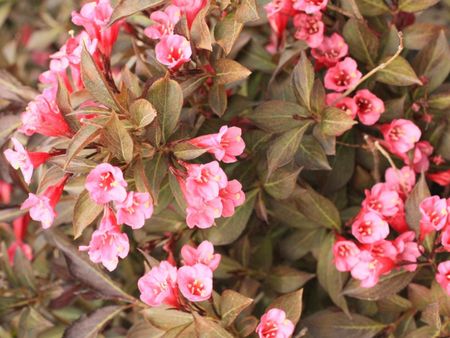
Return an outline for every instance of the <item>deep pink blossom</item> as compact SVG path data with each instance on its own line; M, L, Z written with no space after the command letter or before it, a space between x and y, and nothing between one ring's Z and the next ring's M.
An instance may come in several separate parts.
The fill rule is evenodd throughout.
M357 245L353 242L348 240L339 240L334 243L333 250L334 260L337 270L342 271L349 271L356 265L359 260L359 256L360 250Z
M85 182L85 187L88 191L92 200L99 204L104 204L113 201L120 202L124 201L127 196L126 189L127 184L123 177L123 174L120 168L112 166L108 163L103 163L96 166L88 175Z
M327 67L333 66L348 54L348 46L342 36L337 33L333 33L330 37L324 37L322 43L318 47L311 49L311 55L316 59L318 63L325 65Z
M341 92L346 90L352 87L357 84L362 75L358 70L356 61L349 57L347 57L342 61L338 62L335 66L332 67L327 70L324 80L325 87L330 90L333 90L337 92Z
M333 106L342 110L353 119L355 118L358 110L358 107L354 99L350 97L341 97L342 95L338 93L330 93L326 95L326 104L329 106Z
M387 217L395 215L399 210L399 206L402 205L402 201L400 198L398 193L394 190L390 189L390 187L384 183L378 183L371 188L371 190L366 189L365 193L366 197L362 203L363 209L368 210L376 212L383 216Z
M380 257L376 257L370 252L366 250L360 252L358 263L352 268L351 273L352 277L361 281L361 287L368 288L375 286L378 282L380 277L385 274L391 271L394 267L394 263L391 259L387 258Z
M117 215L117 219L119 224L126 224L130 226L134 229L138 229L143 227L146 219L148 219L152 216L153 212L153 205L151 197L149 193L136 192L130 191L124 201L116 203Z
M221 259L221 254L214 254L214 247L212 243L205 240L196 248L189 245L184 245L181 250L181 254L183 261L184 265L192 266L198 263L202 264L209 267L212 271L216 270L219 264Z
M21 250L24 255L28 260L32 260L33 256L32 249L28 244L24 243L24 241L30 218L28 213L22 216L21 216L13 221L13 227L15 240L11 243L7 250L8 257L9 259L10 265L14 265L14 258L17 250Z
M296 0L294 3L293 7L297 10L305 12L308 14L311 14L317 12L326 8L328 1L329 0Z
M276 38L281 39L286 28L288 22L295 12L292 6L293 4L292 0L273 0L264 6L266 11L268 20L273 32L275 32Z
M140 293L140 299L145 303L151 306L159 306L163 304L178 308L179 303L178 301L177 278L177 268L169 263L168 261L163 261L157 266L153 268L138 280L138 286Z
M313 48L317 48L322 43L324 36L324 24L322 21L322 12L317 12L313 14L307 14L302 12L294 16L294 25L296 29L295 37L296 39L305 41L309 47Z
M164 11L159 10L151 13L150 18L154 23L148 27L144 30L145 35L152 39L159 39L164 36L173 34L175 26L179 21L181 17L181 13L179 7L172 5L170 5L164 9Z
M206 149L210 153L214 154L215 158L219 161L223 161L225 163L233 163L237 161L236 157L242 154L245 148L245 144L241 136L242 132L240 128L236 127L232 127L222 126L219 131L219 133L213 134L203 135L190 140L189 142L198 147Z
M245 195L242 190L242 186L240 182L236 180L232 180L228 182L227 186L219 191L219 195L223 206L222 211L222 217L230 217L235 213L235 208L241 205L245 202Z
M427 141L421 141L416 143L413 154L412 165L415 172L420 173L428 170L430 164L429 160L429 156L433 153L434 147ZM403 159L406 164L410 164L410 159L407 154L403 154Z
M192 25L198 13L206 6L207 2L206 0L172 0L172 4L178 7L181 11L186 17L189 29Z
M410 230L409 226L406 220L406 216L404 208L403 202L398 211L395 215L388 217L386 217L386 220L392 229L399 233L402 233L407 231Z
M433 173L427 173L427 178L440 185L444 187L450 185L450 169L446 170Z
M387 222L381 218L381 216L375 212L369 211L367 212L362 212L357 218L352 225L352 234L357 238L359 242L363 243L368 244L374 243L387 237L389 233L389 226Z
M93 232L90 242L88 246L80 246L79 250L84 251L88 251L89 256L91 261L95 263L102 263L104 267L110 271L114 271L117 266L119 257L123 259L129 254L129 241L127 235L121 232L114 213L109 207L105 207L104 214L98 229Z
M433 231L437 231L442 229L447 223L448 219L448 215L447 202L445 198L441 198L437 196L426 197L420 204L419 209L422 216L420 222L420 231L422 240L428 233Z
M192 53L191 47L189 41L184 37L180 35L175 34L173 35L169 35L163 36L157 44L155 48L156 57L159 62L164 65L171 69L175 70L185 63L190 61Z
M402 264L403 268L409 271L415 271L417 267L417 264L413 264L405 265L405 262L417 262L417 258L421 256L420 248L417 242L415 242L415 231L408 231L401 234L394 240L394 244L398 250L397 261Z
M437 270L438 268L438 272L436 275L436 280L449 296L450 294L450 261L444 261L439 264Z
M376 123L379 119L381 115L385 110L384 102L375 95L365 88L361 90L357 91L354 97L355 102L358 107L357 113L359 119L362 124L367 125L372 125Z
M379 258L387 258L394 262L396 260L398 253L398 251L396 247L392 241L386 240L381 240L371 244L367 244L363 245L361 249L365 250L370 251L373 256Z
M2 180L0 180L0 203L9 204L11 200L12 186L12 185Z
M418 142L421 136L421 132L419 128L412 122L408 120L402 119L395 119L391 123L382 125L380 129L384 137L384 145L393 153L398 155L402 155L414 148L415 143Z
M212 289L212 279L213 275L211 269L207 266L203 264L196 264L192 266L184 266L179 268L177 276L178 284L179 289L183 296L190 301L195 302L207 300L211 297Z
M219 196L219 191L227 186L228 181L226 175L220 167L218 161L213 161L206 164L191 164L187 165L187 170L188 176L186 179L186 188L191 196L199 197L209 201Z
M259 323L256 329L256 333L258 334L259 338L287 338L291 337L294 331L295 326L290 320L286 318L286 314L283 310L276 308L272 308L265 313L261 318Z

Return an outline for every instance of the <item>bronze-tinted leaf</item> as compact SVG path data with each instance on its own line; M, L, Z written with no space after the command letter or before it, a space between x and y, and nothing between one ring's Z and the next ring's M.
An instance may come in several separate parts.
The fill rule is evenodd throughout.
M226 90L224 85L213 84L209 91L208 98L208 102L210 107L214 113L220 117L224 114L227 108L228 100Z
M305 52L303 50L301 53L300 59L293 71L292 78L293 85L295 94L299 103L300 104L309 110L311 109L311 94L314 83L314 76L315 72L311 63L308 59Z
M409 63L402 56L398 56L390 63L384 68L378 71L376 75L376 80L380 82L392 85L401 86L417 85L422 83L419 79Z
M239 314L254 301L250 298L246 297L239 293L235 291L231 290L226 290L221 294L220 306L220 310L222 321L223 326L226 327L230 326L235 320Z
M295 291L302 287L307 282L314 277L314 274L309 273L305 272L286 266L278 266L271 270L267 278L267 281L271 288L277 292L282 293L286 293Z
M218 84L222 84L224 85L232 83L246 79L251 73L249 70L237 62L233 60L229 59L218 59L214 64L214 68L216 72L216 80Z
M353 125L357 123L347 114L342 110L338 108L332 107L327 107L322 113L320 124L322 133L326 135L333 136L337 136L341 135L346 131L350 129Z
M231 51L243 27L243 24L240 20L239 22L232 11L227 16L217 23L214 30L214 33L217 44L221 46L225 52L225 55L228 55ZM252 1L250 0L244 0L247 1Z
M269 305L268 309L273 308L278 308L285 311L287 319L291 320L295 326L299 320L301 316L302 310L302 305L303 289L301 289L296 291L283 295L277 298Z
M175 156L180 159L186 161L192 160L200 156L206 152L206 149L202 148L200 148L188 142L181 142L176 144L173 150Z
M152 8L158 6L163 3L163 0L121 0L117 6L115 7L110 19L109 25L111 25L117 21L121 19L148 8Z
M374 66L378 53L379 43L379 39L375 34L367 25L367 24L353 18L350 18L345 25L343 31L343 35L347 44L349 45L350 53L356 59L369 65Z
M415 0L399 0L398 6L401 11L408 12L418 12L430 7L434 5L440 1L441 0L419 0L421 1Z
M198 338L231 338L234 336L230 333L214 320L210 318L206 318L199 315L194 312L195 324L196 333Z
M316 138L310 135L305 135L300 143L298 150L295 155L295 161L297 165L302 167L306 170L331 170L327 157L323 148Z
M191 39L195 46L199 49L204 49L212 52L212 47L211 34L208 25L206 21L206 16L209 10L210 2L206 1L205 5L201 9L196 15L194 21L192 22L192 26L190 30Z
M73 234L75 239L82 235L83 230L87 227L99 216L103 209L103 206L95 203L96 202L92 201L87 190L84 190L78 197L77 201L74 208L73 223Z
M83 125L78 131L72 138L69 144L66 154L66 160L64 168L67 168L69 164L76 155L89 144L93 142L100 134L101 130L99 127L91 125Z
M405 204L406 220L410 228L414 230L418 233L420 228L419 224L422 216L420 212L419 206L422 201L426 198L430 196L430 192L427 185L424 175L422 174L420 178L411 192L408 197Z
M133 122L138 128L142 128L148 125L153 121L157 114L156 110L150 102L145 99L138 99L131 104L129 108L131 116Z
M117 114L113 113L110 119L102 131L102 137L105 141L105 144L116 157L128 163L133 159L133 151L134 147L133 140L125 127L124 123L118 118Z

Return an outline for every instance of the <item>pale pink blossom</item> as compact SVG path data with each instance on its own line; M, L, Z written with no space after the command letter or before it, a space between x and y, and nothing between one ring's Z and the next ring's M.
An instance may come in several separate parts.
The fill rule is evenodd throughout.
M335 242L333 248L334 262L336 266L337 270L342 272L346 271L350 271L356 264L359 260L359 256L360 250L357 245L353 242L348 240L339 240Z
M360 248L363 250L370 251L373 256L377 258L387 258L394 262L396 260L398 253L398 251L396 247L392 241L386 240L381 240L371 244L365 244Z
M416 143L414 150L412 162L412 166L415 172L419 173L424 172L428 170L430 165L429 156L433 153L434 147L427 141L421 141ZM405 154L401 154L404 156L401 156L406 164L410 164L410 158Z
M225 163L233 163L237 161L236 157L242 154L245 148L245 144L241 136L242 132L240 128L236 127L232 127L222 126L219 131L219 133L213 134L203 135L190 140L189 142L198 147L206 149L210 153L214 154L215 158L219 161L223 161Z
M324 36L322 43L318 47L311 49L311 55L316 59L318 63L325 65L327 67L333 66L348 54L348 46L345 42L344 38L340 34L334 33L328 37Z
M375 95L365 88L361 90L357 91L354 97L355 102L358 107L357 113L359 119L362 124L367 125L372 125L376 123L379 119L381 115L385 110L384 102Z
M420 203L419 208L420 212L422 216L420 222L420 228L421 238L423 238L429 233L433 231L437 231L442 229L447 223L449 217L448 216L447 202L445 198L441 198L438 196L431 196L426 198Z
M258 334L259 338L287 338L291 337L294 331L295 326L290 320L286 318L286 314L283 310L276 308L272 308L265 313L261 318L259 323L256 329L256 333Z
M179 7L172 5L170 5L164 9L164 11L159 10L151 13L150 18L154 23L148 27L144 31L145 35L152 39L159 39L164 36L173 34L175 26L179 21L181 17L181 13Z
M295 37L296 39L305 41L309 47L314 48L318 47L322 43L324 35L324 24L322 21L322 12L317 12L313 14L307 14L302 12L294 16L294 25L296 29Z
M352 234L357 238L359 242L366 244L371 244L386 238L389 233L389 226L387 222L381 218L381 217L377 212L367 211L358 216L352 225Z
M357 113L358 107L354 99L350 97L342 97L342 95L338 93L330 93L326 95L326 104L329 106L333 106L342 110L353 119L355 118Z
M127 184L123 177L123 174L120 168L112 166L108 163L103 163L96 166L88 175L85 182L85 187L88 191L92 200L99 204L104 204L113 201L120 202L124 201L127 196L126 188Z
M175 70L182 66L184 63L189 62L191 57L192 53L191 47L189 41L184 37L180 35L175 34L171 35L168 35L161 37L160 41L156 44L155 49L156 58L161 64L165 65L169 68Z
M116 203L117 215L117 219L119 224L126 224L130 226L134 229L138 229L143 227L146 219L148 219L152 216L153 212L153 205L152 200L148 192L143 193L139 192L132 192L134 191L128 193L128 194L124 201Z
M450 261L444 261L439 264L437 270L438 268L438 272L436 275L436 280L449 296L450 294Z
M394 244L396 247L398 252L397 259L398 262L402 263L402 267L406 270L411 271L415 271L417 268L417 264L411 264L405 265L405 262L417 262L417 258L421 256L420 247L417 242L415 242L415 231L408 231L401 234L394 240Z
M186 188L191 196L199 197L209 201L219 196L219 191L227 186L228 181L226 175L220 167L218 161L213 161L206 164L187 164L187 170L188 176L186 179Z
M318 12L326 8L328 1L329 0L296 0L294 3L293 7L297 10L305 12L308 14L312 14L313 13Z
M245 202L245 195L242 190L242 186L240 182L236 180L232 180L228 182L227 186L219 191L219 195L223 206L222 211L222 217L230 217L235 213L235 208L241 205Z
M192 24L194 21L198 13L206 6L207 2L206 0L172 0L172 4L179 8L184 15L186 16L188 27L191 28Z
M211 297L213 280L212 280L213 274L211 270L208 266L201 264L196 264L192 266L184 266L179 268L177 276L178 286L180 291L184 297L190 301L195 302L203 301L208 299Z
M49 187L40 195L36 195L32 193L29 193L29 197L23 202L21 206L21 210L29 209L30 216L33 220L41 222L43 228L46 229L52 225L57 214L56 213L55 208L61 197L66 182L69 176L66 175L58 182L56 184Z
M391 259L387 258L380 257L376 257L370 252L365 250L360 252L358 263L352 268L351 273L352 277L361 281L361 287L368 288L375 286L378 282L380 277L381 276L391 271L394 267L394 263Z
M214 223L216 218L218 218L222 215L223 206L220 198L218 197L208 201L202 199L198 199L194 196L187 199L188 205L186 209L187 216L186 217L186 222L189 228L197 227L203 229L210 228Z
M421 132L419 128L412 122L408 120L402 119L395 119L391 123L382 125L380 129L384 137L384 145L393 153L398 155L402 155L414 148L415 143L418 142L421 136Z
M400 169L392 168L388 168L385 173L385 177L386 185L390 188L397 191L404 199L413 188L415 184L416 180L416 175L414 171L409 166L405 166Z
M121 232L114 213L109 207L106 207L99 228L93 232L90 242L88 246L80 246L79 250L88 252L90 260L95 263L101 263L104 267L110 271L115 270L118 264L118 259L119 257L123 259L129 254L129 241L127 235Z
M202 264L209 267L212 271L216 270L219 264L221 259L221 254L214 254L214 247L212 243L205 240L196 248L186 244L182 247L181 252L182 259L184 264L188 266L192 266L198 263Z
M337 63L332 67L327 70L324 80L325 88L338 92L342 92L352 87L357 84L362 75L358 70L356 61L349 57L346 57L344 60Z
M366 189L365 192L366 198L362 203L363 209L368 210L376 212L383 216L387 217L395 215L399 210L399 206L402 206L402 201L399 196L399 194L394 190L390 189L390 187L384 183L377 183L369 190Z
M179 303L178 301L177 278L177 268L169 263L168 261L162 261L159 265L152 268L152 269L139 279L138 286L140 293L140 299L145 303L151 306L159 306L163 304L178 308Z

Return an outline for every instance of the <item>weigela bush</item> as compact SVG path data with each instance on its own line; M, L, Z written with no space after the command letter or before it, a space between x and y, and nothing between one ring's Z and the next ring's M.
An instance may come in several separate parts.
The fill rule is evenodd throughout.
M248 337L442 337L450 335L450 135L449 46L444 26L425 22L426 14L449 11L448 2L433 0L276 0L268 1L152 0L98 0L77 4L75 8L65 1L44 1L39 10L43 23L28 23L34 4L0 3L0 21L7 35L19 32L5 47L0 62L5 69L0 72L1 139L3 151L0 191L2 235L0 286L0 332L8 337ZM38 78L37 91L20 83Z

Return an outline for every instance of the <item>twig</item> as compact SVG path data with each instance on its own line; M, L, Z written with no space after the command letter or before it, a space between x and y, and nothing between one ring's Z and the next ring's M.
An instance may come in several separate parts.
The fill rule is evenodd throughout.
M341 14L348 17L352 18L356 18L355 14L351 12L345 10L339 7L329 3L327 4L327 8L331 10Z
M397 170L398 169L387 151L380 145L378 141L375 141L374 144L375 148L387 159L391 167Z

